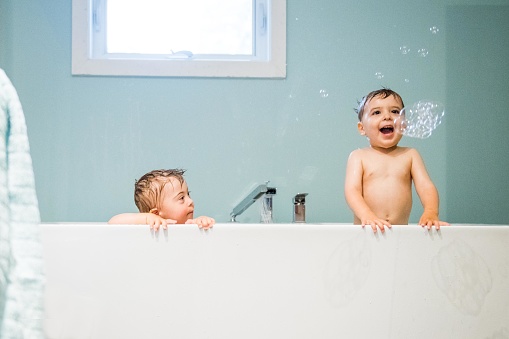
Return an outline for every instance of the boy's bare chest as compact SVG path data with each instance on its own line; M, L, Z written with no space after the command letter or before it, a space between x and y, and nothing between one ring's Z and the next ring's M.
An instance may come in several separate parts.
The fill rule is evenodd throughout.
M385 157L382 156L378 157L372 157L363 161L363 177L365 180L386 179L407 179L411 177L411 158L402 156L398 157Z

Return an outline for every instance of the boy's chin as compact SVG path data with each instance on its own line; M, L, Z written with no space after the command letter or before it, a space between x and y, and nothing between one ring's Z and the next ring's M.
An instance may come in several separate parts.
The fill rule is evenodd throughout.
M376 142L372 142L369 144L373 147L380 148L391 148L397 146L400 140L401 139L394 139L392 140L388 140Z

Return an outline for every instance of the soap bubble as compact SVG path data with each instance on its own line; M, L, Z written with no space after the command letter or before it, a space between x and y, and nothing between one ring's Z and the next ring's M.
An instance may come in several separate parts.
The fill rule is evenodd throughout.
M432 133L438 126L440 124L445 113L444 107L441 103L430 101L418 101L410 108L407 107L402 109L400 113L400 117L395 119L395 123L400 133L406 136L423 139L430 137Z
M322 88L319 92L321 97L323 98L327 98L328 96L329 95L327 90L323 89Z
M431 26L433 27L430 27L430 32L433 34L437 34L439 32L439 28L435 26Z
M376 72L375 75L377 79L383 79L384 77L384 75L380 72Z
M410 52L410 48L409 48L406 46L401 46L400 49L401 54L405 55L409 53Z
M429 53L429 52L426 48L422 48L418 50L418 54L422 57L426 57Z

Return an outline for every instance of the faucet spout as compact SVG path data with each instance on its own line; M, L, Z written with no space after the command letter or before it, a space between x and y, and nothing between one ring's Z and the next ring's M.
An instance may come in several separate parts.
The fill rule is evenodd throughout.
M235 218L239 215L241 214L257 200L261 197L266 193L268 189L266 184L261 184L257 187L246 196L233 210L230 215L231 217L231 222L236 222Z
M268 187L267 186L267 191L264 195L262 201L261 218L260 222L263 223L273 223L273 197L276 193L276 188Z

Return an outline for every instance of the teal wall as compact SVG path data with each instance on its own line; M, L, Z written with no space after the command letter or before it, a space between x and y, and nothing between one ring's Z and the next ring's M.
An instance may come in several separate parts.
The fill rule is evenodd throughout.
M485 223L509 223L509 136L507 132L509 124L509 6L450 6L446 12L447 23L447 54L446 58L447 72L447 99L449 110L453 111L448 120L446 189L448 193L447 211L449 219L460 222Z
M274 202L275 219L279 222L292 221L291 197L298 192L308 192L307 213L309 222L352 222L352 215L344 200L343 191L346 160L352 149L367 146L367 141L357 133L354 108L358 99L371 90L386 86L399 92L407 104L423 99L444 102L447 110L444 122L428 140L404 138L401 144L418 148L440 193L442 218L451 222L472 223L509 223L508 156L509 141L508 126L509 88L508 1L460 0L437 1L395 0L383 1L287 0L287 79L264 79L158 78L134 77L83 77L71 75L71 0L33 1L0 0L0 64L16 86L26 115L42 220L46 222L63 221L105 221L118 212L136 211L132 197L134 180L151 169L178 167L188 169L186 175L199 215L209 215L221 222L228 221L231 209L254 184L270 180L278 189ZM242 222L259 222L257 207L252 207L237 219ZM422 209L416 197L411 222L416 223ZM429 54L423 58L417 51L424 47ZM436 35L429 31L434 25L440 29ZM410 49L408 54L400 53L402 45Z

